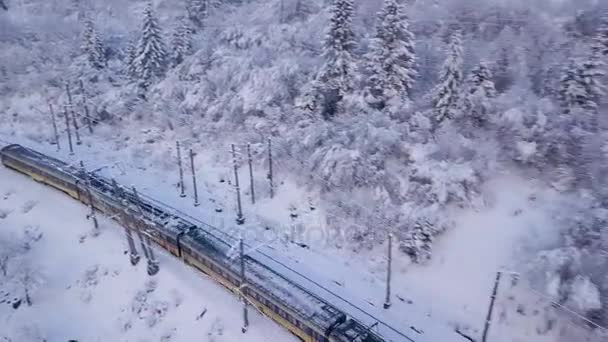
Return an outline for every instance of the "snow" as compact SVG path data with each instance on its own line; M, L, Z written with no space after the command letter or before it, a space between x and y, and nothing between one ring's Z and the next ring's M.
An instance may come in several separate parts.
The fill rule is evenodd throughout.
M226 290L166 253L156 250L161 266L160 273L153 277L146 275L145 259L134 268L124 253L127 249L122 228L106 218L101 219L102 233L92 237L92 223L86 220L87 208L62 194L5 168L0 168L0 209L7 214L0 221L0 237L17 236L28 226L38 226L42 237L27 253L33 268L41 272L43 284L32 296L33 305L29 307L23 304L16 310L6 304L0 304L0 321L3 327L0 337L26 342L37 341L35 334L50 341L76 340L80 341L127 340L194 341L202 338L208 341L232 341L242 339L241 326L242 307L236 298ZM248 341L296 341L294 337L263 316L250 309L251 326L245 337ZM10 292L10 296L22 296L22 290L15 281L0 276L0 291ZM205 316L197 318L205 310Z

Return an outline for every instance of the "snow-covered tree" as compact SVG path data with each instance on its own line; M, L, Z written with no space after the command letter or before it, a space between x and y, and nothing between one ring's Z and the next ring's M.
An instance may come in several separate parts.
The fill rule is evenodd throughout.
M437 124L455 116L457 110L459 94L463 76L462 67L463 69L463 58L462 35L460 31L456 31L451 35L447 53L447 57L442 66L440 72L439 83L433 91L432 103L434 108L435 121Z
M106 64L106 60L105 49L102 43L102 41L97 31L91 18L87 18L84 22L83 40L82 49L87 55L89 63L94 67L99 69L103 68Z
M430 260L432 256L433 232L433 226L429 221L422 219L415 221L413 227L406 234L400 245L400 249L410 257L414 263L424 263Z
M152 82L153 78L163 76L167 67L167 52L163 41L162 34L157 18L155 16L151 2L144 8L144 18L142 28L142 34L137 47L136 55L133 62L135 64L136 76L143 88L149 87Z
M600 25L598 29L594 38L592 49L593 54L597 56L603 56L605 59L608 54L608 13L606 13L601 19Z
M330 24L325 37L323 53L325 61L318 78L319 91L323 99L323 116L327 119L332 117L336 114L338 105L345 95L353 89L356 66L354 52L356 45L354 34L352 28L353 6L353 0L335 0L332 6Z
M180 22L176 28L173 34L172 41L172 61L175 66L182 63L185 57L190 55L193 53L192 40L192 33L193 33L188 20L184 18Z
M137 55L137 40L133 39L128 42L126 53L126 59L125 63L126 69L127 74L132 78L137 78L137 66L135 62Z
M208 16L209 12L210 0L187 0L186 7L190 21L194 24L195 28L200 29L204 29L205 22Z
M466 83L466 93L464 96L464 116L471 119L476 126L483 126L489 119L487 116L491 105L490 100L496 96L496 92L490 69L483 61L477 67L473 69Z
M404 15L402 5L396 0L385 0L383 9L379 13L375 36L371 43L372 48L368 58L368 68L370 75L368 91L369 95L368 102L375 108L382 109L389 102L395 99L399 99L406 102L410 100L410 94L417 73L415 69L416 61L414 46L414 35L409 29L408 18Z
M602 82L602 78L605 74L603 68L603 62L594 56L577 57L571 58L560 81L559 98L564 114L574 116L576 116L571 118L580 127L589 131L595 131L597 123L597 112L600 101L605 92L605 88Z

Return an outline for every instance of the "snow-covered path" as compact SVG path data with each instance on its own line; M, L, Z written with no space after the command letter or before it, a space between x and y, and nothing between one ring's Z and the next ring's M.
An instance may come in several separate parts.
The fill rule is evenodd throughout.
M0 276L0 301L5 300L0 306L0 338L23 342L46 340L51 341L66 341L71 339L81 341L233 341L245 339L249 341L295 341L294 337L269 320L256 313L250 314L251 326L244 338L241 332L241 307L239 301L225 290L165 253L159 253L161 269L157 276L148 277L144 259L135 267L131 266L125 253L126 245L123 229L105 218L101 218L102 233L97 237L92 236L92 223L84 218L87 212L85 207L53 189L40 185L21 175L0 166L0 232L0 238L16 240L21 237L27 226L32 231L42 233L42 239L31 244L32 248L9 264L9 278ZM26 265L34 270L41 284L37 290L32 291L33 306L21 305L16 311L11 307L13 297L21 297L24 291L18 282L19 269ZM204 317L197 319L205 309Z

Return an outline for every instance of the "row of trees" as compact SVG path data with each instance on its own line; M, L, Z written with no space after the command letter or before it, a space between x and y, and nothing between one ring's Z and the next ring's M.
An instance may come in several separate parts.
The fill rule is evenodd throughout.
M130 41L127 48L125 61L127 74L144 89L148 88L155 80L164 76L169 67L181 64L185 58L193 53L192 37L195 32L203 29L208 13L210 4L209 0L188 0L186 7L187 16L183 16L175 27L170 40L170 51L165 42L163 31L155 14L151 2L144 7L140 36ZM84 22L83 39L83 44L82 48L88 59L90 65L95 68L101 69L107 66L107 52L91 18L87 18Z
M415 37L409 27L409 20L400 1L394 0L385 0L382 10L378 14L374 36L371 40L369 50L360 64L356 54L357 44L352 26L353 14L353 0L336 0L333 5L330 24L325 38L323 54L325 61L316 79L310 103L306 103L306 108L320 111L324 118L329 119L340 112L340 105L349 95L362 96L369 107L378 110L398 111L408 107L412 100L412 90L418 74L417 69L415 45ZM487 100L497 96L490 68L483 61L473 70L465 83L463 75L463 48L461 31L455 30L451 35L447 49L447 55L440 71L439 82L432 91L431 98L434 128L446 120L466 113L471 119L479 124L483 124L489 105Z

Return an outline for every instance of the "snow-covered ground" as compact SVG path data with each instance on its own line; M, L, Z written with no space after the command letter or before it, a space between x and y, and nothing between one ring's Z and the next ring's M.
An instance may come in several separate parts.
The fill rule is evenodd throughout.
M18 241L29 241L29 250L22 250L9 263L9 276L0 278L0 340L25 342L36 341L218 341L296 341L294 337L258 313L250 314L251 326L244 338L241 332L242 307L238 300L226 290L169 255L158 251L161 269L156 276L151 277L146 274L146 264L144 259L135 268L129 263L124 232L117 224L105 218L101 218L101 235L92 235L92 223L86 220L87 208L53 189L40 185L25 177L2 167L0 174L0 240L16 245ZM21 282L23 269L29 269L31 288L31 307L24 302L16 309L12 308L15 298L24 298L24 288Z

